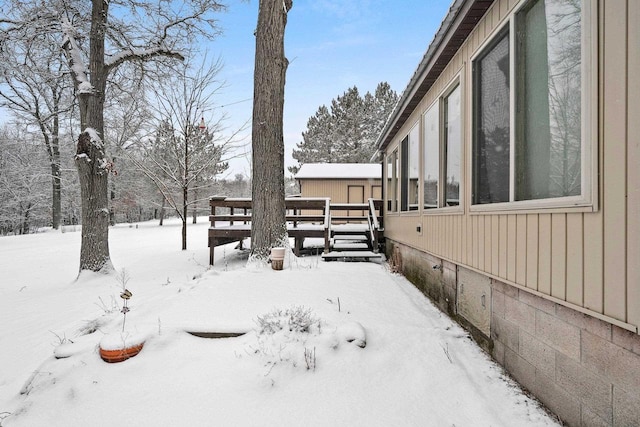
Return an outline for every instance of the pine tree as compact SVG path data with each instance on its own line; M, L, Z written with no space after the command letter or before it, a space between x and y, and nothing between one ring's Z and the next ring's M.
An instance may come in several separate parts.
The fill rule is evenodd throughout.
M295 174L303 163L368 163L375 152L375 143L387 119L397 102L398 97L387 82L380 82L373 94L367 92L362 98L356 86L350 88L340 96L332 100L330 108L324 105L319 108L315 115L309 118L306 131L302 133L303 141L297 144L297 149L293 149L293 158L298 161L298 166L289 167L289 171Z

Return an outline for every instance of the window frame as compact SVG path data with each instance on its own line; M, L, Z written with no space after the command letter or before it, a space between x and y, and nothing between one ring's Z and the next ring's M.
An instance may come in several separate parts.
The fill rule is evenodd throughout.
M438 96L436 100L431 103L421 115L421 121L422 133L420 142L422 153L421 159L422 163L421 167L422 183L421 181L422 193L422 210L426 213L434 210L441 209L440 205L441 181L441 155L440 157L442 143L441 132L441 113L440 96ZM437 142L436 146L438 155L437 167L438 166L437 176L436 199L436 206L427 208L425 205L425 199L424 195L425 187L425 173L426 163L425 159L427 154L426 140L427 134L426 130L427 122L427 114L431 113L434 108L438 109L436 113L437 125Z
M450 213L464 213L464 209L466 201L465 195L467 170L466 167L466 141L465 137L467 130L465 125L466 121L465 108L465 82L462 77L465 73L465 66L463 65L453 78L446 84L445 89L440 92L437 97L421 115L422 127L423 134L420 140L423 152L421 159L424 162L425 139L424 130L426 114L433 108L437 106L438 110L438 189L437 201L438 206L433 208L424 208L424 200L421 201L422 215L440 215ZM444 133L444 120L445 114L444 109L445 99L449 97L457 87L460 89L460 163L459 204L455 206L446 206L444 186L446 183L446 139ZM424 175L421 180L422 192L424 194ZM421 169L421 173L424 174L424 163Z
M385 171L386 184L392 183L385 186L385 198L387 210L388 213L396 214L399 212L398 195L398 159L399 147L396 147L388 153L385 157L386 166ZM389 176L389 166L391 170L391 176Z
M440 175L442 179L442 196L439 196L439 204L441 205L438 209L456 209L461 206L464 198L464 107L463 86L461 80L458 75L447 87L440 97L440 138L441 142L440 153ZM456 89L459 89L460 102L459 121L460 135L459 146L460 156L458 200L458 205L447 206L447 202L446 198L447 194L447 180L449 153L447 145L449 141L448 137L449 121L447 106L448 100ZM445 116L448 120L445 124Z
M468 193L470 213L497 211L559 211L566 212L570 210L589 212L598 211L598 167L597 138L598 134L597 93L598 56L596 39L597 35L597 0L586 0L582 2L581 19L581 140L581 195L516 201L515 177L517 141L516 104L517 77L516 72L516 41L514 35L516 31L516 16L531 0L522 0L510 13L501 25L496 27L470 58L471 63L469 79L471 86L472 109L471 120L467 121L468 131L471 136L471 144L469 152L471 156L469 179L472 191ZM495 203L475 204L472 192L476 185L475 178L477 157L475 157L476 131L475 122L476 118L475 103L477 85L475 71L476 62L487 54L487 50L493 47L498 38L503 37L506 31L509 37L510 103L509 119L510 129L509 141L510 153L509 176L509 201Z
M401 189L400 212L416 212L420 210L421 202L422 198L420 193L422 189L421 176L421 139L420 120L416 120L400 143L401 155ZM411 183L412 147L412 142L416 143L417 155L417 184L416 193L417 199L415 204L410 201L412 192ZM416 140L414 142L412 137L416 130Z

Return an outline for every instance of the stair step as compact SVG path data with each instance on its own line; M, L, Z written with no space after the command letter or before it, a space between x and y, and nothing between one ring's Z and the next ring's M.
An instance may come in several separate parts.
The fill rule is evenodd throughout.
M368 250L370 246L366 243L337 243L333 245L333 249L337 251L344 251L353 250L351 251Z
M349 234L364 233L369 232L369 224L344 224L342 225L334 225L330 228L333 234Z
M334 241L340 240L341 241L345 240L358 241L367 240L367 238L366 234L346 234L344 235L336 235L333 237Z
M349 261L368 261L374 259L381 259L382 257L381 253L376 253L369 251L343 251L339 252L333 251L322 255L322 259L328 261L336 260Z

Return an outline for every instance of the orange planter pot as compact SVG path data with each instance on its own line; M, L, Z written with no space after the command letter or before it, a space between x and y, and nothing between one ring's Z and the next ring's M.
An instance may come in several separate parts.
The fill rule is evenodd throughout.
M135 356L140 352L143 347L144 343L140 343L140 344L125 348L121 349L110 350L106 350L100 347L100 355L102 359L106 362L110 363L114 363L121 362Z

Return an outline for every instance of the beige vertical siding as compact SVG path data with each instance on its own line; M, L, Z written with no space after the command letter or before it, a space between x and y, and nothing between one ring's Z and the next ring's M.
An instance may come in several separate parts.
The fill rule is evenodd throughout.
M501 243L500 236L501 238L500 229L500 217L496 215L491 217L492 225L491 223L492 234L491 261L492 259L491 268L491 273L497 276L500 274L500 263L501 255L500 251ZM506 259L506 252L505 257Z
M541 294L632 329L640 325L640 32L640 0L600 0L594 17L597 21L598 77L598 96L591 100L597 107L599 126L592 139L597 146L597 170L592 171L598 182L594 213L584 209L533 210L524 212L469 213L470 198L471 100L471 59L489 35L502 25L519 0L497 0L421 102L389 148L390 152L427 109L459 75L463 85L463 115L467 123L464 127L464 209L454 213L387 214L385 235L389 238ZM416 233L416 223L422 223L423 234Z
M566 300L571 303L581 306L583 305L583 267L584 269L583 258L584 240L583 215L578 213L567 214L566 229L566 240L567 244L566 253Z
M499 272L497 276L507 278L508 255L507 257L508 251L507 239L508 235L508 219L507 215L498 215L499 221L499 237L498 242L499 246L498 250L499 254Z
M604 40L604 56L603 73L605 90L602 105L604 117L603 123L604 159L604 197L602 207L604 215L604 278L605 282L604 293L604 314L624 321L626 312L626 231L625 227L626 205L626 164L625 160L627 126L625 110L626 100L626 81L627 77L626 62L626 5L627 1L604 1L603 6L603 17L605 29ZM611 75L617 78L607 78Z
M539 249L539 227L538 229L539 219L538 215L532 214L527 215L527 260L526 264L527 272L525 284L527 288L534 290L538 290L538 275L539 267L538 269Z
M628 0L628 18L627 29L628 33L627 38L630 42L627 48L628 55L627 62L629 71L628 85L627 124L628 122L627 181L629 185L627 203L627 308L628 322L635 325L640 325L640 272L640 118L640 48L637 41L640 40L640 2L635 0ZM635 40L635 44L631 42Z
M527 215L521 214L516 216L516 246L515 250L516 254L516 282L519 283L526 284L527 260Z
M562 300L566 300L566 263L567 259L566 244L566 215L561 213L556 213L552 215L552 227L551 238L552 242L551 257L551 295Z

